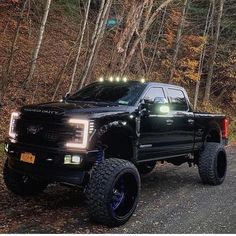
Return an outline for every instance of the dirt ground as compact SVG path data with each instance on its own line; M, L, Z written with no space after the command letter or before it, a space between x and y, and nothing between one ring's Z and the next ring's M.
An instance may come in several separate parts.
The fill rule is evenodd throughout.
M91 223L88 218L83 192L77 190L68 188L58 185L50 185L46 191L38 197L31 199L22 199L8 192L4 185L2 178L2 166L5 156L0 159L0 233L236 233L236 145L232 145L227 148L229 160L227 177L224 183L220 186L215 187L203 185L200 181L197 168L189 168L187 164L177 167L170 165L158 165L154 171L142 178L142 187L140 199L138 207L135 213L128 223L123 226L116 228L109 228Z

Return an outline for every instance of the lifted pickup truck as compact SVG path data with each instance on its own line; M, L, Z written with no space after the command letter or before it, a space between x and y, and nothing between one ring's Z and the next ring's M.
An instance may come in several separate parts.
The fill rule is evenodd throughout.
M121 225L128 221L137 206L140 189L140 174L146 174L153 170L157 161L164 162L164 161L178 165L185 163L197 165L203 183L213 185L220 185L225 179L227 164L227 157L224 147L227 143L228 129L228 121L224 115L193 112L186 91L181 87L168 84L139 82L140 81L120 81L102 81L93 83L80 90L75 94L64 97L62 101L22 107L19 111L12 113L8 138L5 145L5 150L8 154L3 173L6 186L14 193L23 196L28 196L38 194L44 190L49 183L55 182L82 187L86 195L88 210L91 219L99 223L114 226Z

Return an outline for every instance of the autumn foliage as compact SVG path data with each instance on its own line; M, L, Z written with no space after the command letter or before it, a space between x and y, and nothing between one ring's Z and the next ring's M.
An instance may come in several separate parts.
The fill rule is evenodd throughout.
M7 64L9 60L14 36L18 26L20 14L25 1L13 0L6 0L0 2L0 75L1 79L0 88L1 98L0 139L3 139L7 131L10 112L25 104L51 101L53 97L57 100L68 91L71 82L77 49L76 39L80 36L84 18L85 5L72 0L68 1L56 0L52 2L47 22L34 76L28 87L24 88L23 84L28 75L32 54L38 38L40 25L44 10L44 1L28 1L32 4L26 4L22 20L19 27L19 33L13 53L11 69L6 77ZM152 81L168 82L173 64L173 58L176 48L177 35L182 15L183 1L172 1L155 14L155 12L164 0L153 1L149 0L141 1L135 1L131 5L131 1L113 1L107 18L116 18L119 23L113 28L105 28L96 48L93 62L88 75L92 81L105 74L121 73L132 79L138 79L143 76ZM204 107L202 105L212 46L219 8L219 1L215 6L216 12L209 20L209 34L204 37L204 29L208 10L213 11L209 1L195 0L188 3L182 31L172 83L184 86L188 90L192 103L195 93L196 81L201 80L198 102L198 110L215 110L226 113L231 117L235 117L236 95L235 91L236 85L236 52L234 44L236 33L235 19L229 3L225 3L221 28L214 68L211 89L210 103ZM99 9L102 1L93 1L90 9L74 83L72 91L76 90L83 72L91 50L92 35L95 29ZM206 46L206 54L204 58L202 71L199 75L200 58L204 45ZM151 24L146 24L153 14L155 17ZM61 81L55 94L59 77ZM2 86L3 77L8 81Z

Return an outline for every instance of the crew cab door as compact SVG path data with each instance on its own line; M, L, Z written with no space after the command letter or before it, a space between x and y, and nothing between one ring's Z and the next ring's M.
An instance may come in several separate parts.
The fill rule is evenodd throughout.
M138 152L139 160L144 160L153 159L164 156L168 155L169 151L169 144L170 140L169 139L171 130L170 128L172 115L170 114L161 115L156 113L150 109L149 114L143 113L140 118L140 134ZM159 98L168 99L166 94L164 88L160 87L151 87L143 97L148 99L153 100L158 97Z
M140 161L147 160L156 159L165 157L169 157L177 155L187 154L192 152L194 144L194 116L189 104L186 93L179 89L169 88L154 87L149 89L145 97L155 98L156 97L162 97L168 99L170 111L168 113L164 114L157 113L150 111L148 115L141 116L140 121L140 137L138 153Z
M171 132L169 138L171 149L177 154L182 154L191 152L193 150L194 142L194 115L189 104L185 91L172 87L174 88L170 88L166 88L170 104L170 109L171 119L172 125L168 128L171 128Z

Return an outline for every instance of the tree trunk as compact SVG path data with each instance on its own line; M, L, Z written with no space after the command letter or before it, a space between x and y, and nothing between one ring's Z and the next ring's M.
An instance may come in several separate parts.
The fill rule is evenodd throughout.
M85 14L85 18L81 34L78 50L76 58L71 79L71 82L69 88L68 93L71 93L73 86L74 82L77 69L79 59L82 46L85 32L87 24L88 17L90 6L91 0L88 0L87 6Z
M218 44L220 33L221 21L223 12L224 4L225 0L219 0L220 4L219 12L218 13L217 20L216 31L213 43L213 47L211 55L209 61L209 65L208 74L207 78L205 91L204 98L203 102L206 103L210 102L209 101L211 89L212 80L214 68L214 65L216 57L217 52Z
M109 14L110 9L112 2L112 0L107 0L105 4L102 3L99 12L99 16L98 16L96 25L92 39L91 50L85 63L84 70L80 83L78 85L79 88L82 88L84 86L85 82L89 82L90 80L91 73L94 66L97 53L98 49L99 51L100 42L104 34L106 24ZM105 2L104 0L102 1Z
M71 47L65 63L62 68L59 72L56 79L55 78L56 83L56 87L52 98L52 101L54 101L59 88L63 78L63 76L65 73L67 66L69 63L72 55L75 49L77 44L78 44L81 37L81 32L79 32L77 36L75 42L74 40L74 45ZM89 38L88 36L87 38Z
M135 1L128 13L126 24L125 28L116 47L117 54L116 59L113 63L113 72L116 72L117 69L119 74L121 70L125 63L125 62L130 44L131 41L135 33L135 30L137 33L140 23L143 14L144 8L148 1L148 0L144 1Z
M52 0L47 0L46 3L46 4L43 17L41 24L39 35L36 47L34 51L32 59L32 63L30 69L27 79L25 81L24 86L27 87L31 81L32 81L35 70L37 63L38 56L39 52L42 42L44 33L47 20L50 7Z
M174 55L172 61L172 65L170 73L169 81L167 82L171 83L173 79L176 67L177 57L178 59L178 54L181 43L182 32L184 27L185 19L188 6L189 0L185 0L182 11L181 19L179 25L177 33L176 43L175 48Z
M158 33L158 35L156 39L154 52L153 53L152 59L150 65L148 69L147 76L150 74L153 67L154 62L156 57L158 45L162 32L165 18L166 17L167 9L167 4L164 11L164 12L162 16L162 18L160 26Z
M200 86L201 78L203 67L203 65L206 53L207 40L205 39L209 37L209 32L212 19L214 10L214 8L213 4L215 4L215 0L211 0L209 7L208 13L207 15L205 27L203 36L205 41L204 42L201 52L199 61L198 74L198 79L196 83L195 93L194 100L194 111L197 107L197 105L199 94L199 90ZM210 15L211 12L211 17Z
M15 32L14 37L11 48L10 53L10 54L9 58L7 62L6 69L3 73L3 76L1 81L0 82L0 104L1 104L4 93L5 90L9 81L9 75L12 65L14 57L15 49L16 49L16 45L19 34L21 23L22 22L24 13L28 0L26 0L23 5L22 9L20 13L19 19L17 23L17 26Z
M125 74L124 73L131 61L138 45L141 39L145 38L145 37L148 30L151 26L160 12L164 8L174 0L166 0L157 8L149 18L145 20L145 23L141 32L138 37L134 40L134 43L133 43L130 51L127 57L123 67L121 71L121 74Z

